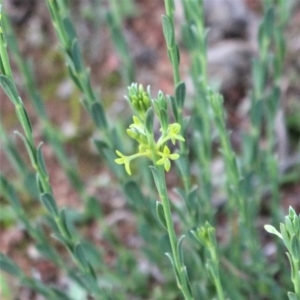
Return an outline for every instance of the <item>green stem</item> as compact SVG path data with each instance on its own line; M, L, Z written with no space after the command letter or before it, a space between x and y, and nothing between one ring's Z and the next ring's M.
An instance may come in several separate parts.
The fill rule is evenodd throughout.
M175 39L175 35L174 16L175 7L174 0L164 0L165 6L166 15L169 19L172 30L172 41L171 45L167 44L169 56L172 67L173 77L175 89L180 82L179 57L179 53L178 46ZM190 166L188 158L188 149L185 142L180 141L179 146L182 159L182 165L183 163L186 170L190 170ZM181 178L184 188L186 196L188 195L191 189L191 179L189 171L185 174L180 171ZM181 126L181 134L184 136L183 108L176 106L176 113L178 117L177 121Z
M292 281L294 285L296 295L297 295L299 300L300 300L300 276L299 271L300 273L299 263L299 259L298 261L296 260L292 257L293 269L295 271L293 276Z
M178 251L177 246L177 239L172 218L171 210L170 205L166 184L164 171L162 167L158 167L159 173L160 184L159 195L161 202L163 206L165 218L166 221L168 234L175 265L179 278L178 278L180 286L179 287L183 294L186 300L194 300L189 290L186 276L183 272L185 267L180 260Z
M215 284L219 300L225 300L225 298L224 294L223 289L220 278L219 265L219 260L217 250L215 245L211 252L213 262L214 262L217 272L215 280Z
M179 65L177 58L178 54L177 52L178 50L177 45L175 41L174 19L174 9L175 9L173 0L166 0L164 1L165 3L166 15L169 17L171 24L173 28L173 40L174 42L171 48L169 48L170 59L172 66L174 82L175 86L180 82L180 78Z

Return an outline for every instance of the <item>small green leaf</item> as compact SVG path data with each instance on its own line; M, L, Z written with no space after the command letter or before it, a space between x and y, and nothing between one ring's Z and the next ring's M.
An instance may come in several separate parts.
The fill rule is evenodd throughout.
M176 43L176 60L178 60L174 63L179 64L180 64L180 53L178 45Z
M280 231L275 230L277 229L271 225L265 225L264 228L266 231L272 234L274 234L281 238L282 240L282 235L278 232Z
M69 241L59 233L55 233L51 235L54 239L58 241L63 245L69 249L71 248Z
M153 129L154 113L153 109L152 107L148 109L146 115L145 123L145 127L148 133L151 134L153 133Z
M69 216L68 216L66 208L63 208L60 212L59 214L62 227L61 228L64 232L63 231L64 236L70 239L72 239L71 230L70 232L71 226L71 222Z
M94 142L97 149L101 156L106 162L110 169L118 178L122 178L124 176L125 172L124 167L119 165L115 163L116 156L115 152L110 149L108 145L104 141L97 139L93 139L93 143Z
M166 131L168 127L169 123L168 113L167 113L166 109L162 108L159 111L159 117L162 128Z
M78 278L80 281L90 293L92 293L96 295L103 295L103 290L100 290L95 279L94 279L92 275L82 274L80 274L80 275Z
M213 281L216 282L218 279L218 269L216 264L210 259L208 259L206 265L206 266L209 271L209 273Z
M72 61L74 65L75 69L79 74L83 68L82 67L81 57L80 50L77 38L72 41L71 51L71 55Z
M22 104L18 104L16 112L19 119L24 129L25 133L27 136L28 137L29 133L31 136L32 132L32 126L29 117L25 108L20 99L20 103Z
M258 93L259 93L260 90L263 89L266 79L266 72L265 70L261 68L261 62L256 58L255 60L254 58L253 65L252 78L254 89L255 96L256 98L259 97L255 94ZM258 103L256 101L262 102L263 101L259 98L260 99L255 99L255 101L251 104L254 105ZM263 107L263 103L260 103L260 106ZM257 109L257 112L259 112L259 109ZM262 113L264 112L260 112L260 116Z
M11 80L6 76L1 74L0 77L0 84L4 91L13 103L16 105L19 103L19 96L15 86Z
M46 192L47 192L44 188L42 183L41 180L40 176L37 172L35 176L36 182L36 186L38 189L38 195L42 194Z
M137 208L139 211L145 207L145 204L147 200L142 193L142 192L139 185L134 181L129 181L124 184L124 191L127 198L130 204Z
M90 108L90 112L93 119L95 123L99 129L105 130L109 127L108 126L104 110L102 105L98 102L94 102L91 106Z
M176 267L173 257L171 253L165 253L165 254L169 259L171 263L175 274L177 285L178 286L180 286L180 277L176 268Z
M73 254L75 258L82 267L86 269L87 267L88 269L88 261L86 259L85 255L84 250L81 244L77 244L79 245L76 245L74 249Z
M289 206L289 215L290 219L294 219L295 216L297 216L295 210L294 211L293 207Z
M291 237L291 236L294 232L294 228L292 222L292 221L289 216L286 216L285 219L285 227L288 233L289 237Z
M178 122L178 117L179 119L178 112L176 104L175 97L171 96L169 96L169 97L171 104L173 113L176 121Z
M152 173L154 180L155 184L159 194L162 195L164 194L165 190L165 179L164 179L162 174L160 170L157 168L153 166L150 166L150 169Z
M288 258L290 264L291 270L291 278L294 278L297 271L296 269L295 271L295 266L293 262L293 259L290 253L288 252L286 252L286 254Z
M70 75L73 81L80 90L83 90L83 86L81 81L78 79L78 75L74 69L72 68L74 67L69 64L71 63L67 64L67 67ZM83 104L86 106L84 107L87 107L86 103ZM83 103L84 101L83 99Z
M84 250L84 254L88 263L92 265L94 269L95 268L98 268L102 266L103 266L103 259L102 259L100 251L101 251L98 246L93 244L92 242L86 241L81 241L81 243L80 243Z
M185 117L183 120L182 130L183 134L184 137L187 130L189 125L190 125L191 117Z
M169 17L165 15L163 15L162 18L163 31L166 41L168 49L170 49L173 47L174 41L174 30L172 24L172 23Z
M289 300L299 300L298 296L294 293L292 292L288 292L288 294Z
M72 40L77 39L77 37L75 29L71 20L67 17L65 17L64 19L63 17L63 22L64 30L66 31L66 35L68 36L69 41L74 41ZM72 45L68 45L69 48Z
M300 259L300 242L298 237L294 234L292 237L290 242L291 246L291 253L293 257L294 260L299 261Z
M41 147L42 148L43 143L41 142L38 147L37 152L37 161L39 168L42 172L45 178L46 176L47 178L48 174L45 163L42 151Z
M291 252L290 243L290 236L286 229L285 225L282 223L280 223L280 229L283 241L288 250Z
M184 43L189 50L192 51L197 49L197 45L198 45L195 31L195 27L194 25L184 24L182 27L182 35L184 42Z
M297 234L300 235L300 217L295 216L293 222L294 232L297 236Z
M182 178L185 178L187 173L188 175L189 173L189 163L186 157L184 156L180 156L175 162L178 169L180 173Z
M103 214L100 202L98 199L92 196L88 196L87 198L86 205L86 211L85 213L87 217L90 217L94 219L100 218L99 219L103 216Z
M186 86L184 82L179 82L176 87L175 95L176 103L178 107L183 108L186 94Z
M209 96L210 101L214 112L216 116L221 117L219 116L223 116L223 97L221 95L217 94L212 91L210 91Z
M41 195L41 201L44 206L47 210L53 217L57 217L59 214L59 212L54 198L51 194L47 193L45 193Z
M23 275L21 269L10 259L5 255L1 253L0 254L0 269L12 275L17 277L21 277Z
M185 235L182 235L179 239L177 243L177 251L179 255L180 262L183 266L184 260L183 253L183 249L182 244L185 237Z
M274 7L270 7L266 13L265 15L264 24L266 32L265 32L268 38L271 39L273 33L274 27L275 15L275 11Z
M159 220L165 229L167 230L167 223L165 218L164 209L162 203L161 203L157 201L156 204L156 213L158 217Z
M34 148L33 150L29 142L25 136L21 133L17 131L14 131L15 134L21 138L26 148L28 154L30 158L31 163L34 167L36 164L36 154Z
M16 212L20 212L23 211L20 200L19 199L17 196L15 189L13 187L1 173L0 176L0 191L7 197L10 204Z
M172 15L175 11L175 5L174 0L167 0L166 2L166 6L170 8L170 11Z
M35 247L42 255L43 256L49 260L53 262L59 263L61 259L61 258L54 248L48 244L43 243L39 243L35 245Z

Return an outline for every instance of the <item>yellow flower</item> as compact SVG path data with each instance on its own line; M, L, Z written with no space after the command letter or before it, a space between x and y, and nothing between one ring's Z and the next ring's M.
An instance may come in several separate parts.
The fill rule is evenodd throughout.
M121 157L116 159L115 158L115 162L118 164L123 164L125 165L125 169L128 174L131 175L130 164L131 159L127 156L123 155L120 151L116 150L117 155Z
M176 140L185 141L185 139L179 134L181 129L181 128L180 124L176 123L172 123L174 124L169 125L168 132L167 130L167 135L171 140L173 144L175 144Z
M157 161L156 164L159 165L164 165L164 169L168 172L169 171L171 166L170 159L173 160L175 160L179 158L179 154L175 153L171 154L170 151L170 149L166 146L164 146L163 152L158 152L158 153L162 158Z

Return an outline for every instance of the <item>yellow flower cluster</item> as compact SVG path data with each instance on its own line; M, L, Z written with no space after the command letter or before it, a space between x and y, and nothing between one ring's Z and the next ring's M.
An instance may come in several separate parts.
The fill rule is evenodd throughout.
M127 99L138 116L133 115L133 122L126 131L131 138L137 141L139 145L137 153L127 156L117 150L116 153L120 157L114 160L118 164L124 164L126 172L131 176L130 162L135 158L144 156L152 160L155 165L163 165L165 170L169 172L171 165L170 160L175 160L179 158L179 154L175 153L171 153L171 151L167 144L170 140L174 146L177 140L184 141L184 139L180 133L181 129L180 124L176 123L168 124L166 113L167 109L167 101L164 95L160 91L157 100L152 100L150 96L150 92L149 88L145 91L142 85L138 85L135 83L128 88L128 95ZM154 138L154 133L152 127L153 118L152 111L152 104L153 106L161 125L160 131L161 135L157 141Z

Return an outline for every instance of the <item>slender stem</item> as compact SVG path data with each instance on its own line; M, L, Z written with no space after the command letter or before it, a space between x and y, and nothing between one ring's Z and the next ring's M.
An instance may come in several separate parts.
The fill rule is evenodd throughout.
M177 239L172 218L171 209L166 184L164 171L162 167L158 168L159 172L159 177L161 181L160 183L161 189L159 189L159 195L161 202L163 206L169 239L171 246L172 252L174 259L175 267L177 271L179 278L178 277L180 286L179 287L183 294L186 300L194 300L189 290L188 286L187 279L183 272L185 268L180 260L178 251L177 246Z
M165 6L166 15L170 23L171 29L172 39L171 37L172 42L171 44L167 44L170 61L172 66L173 78L175 89L180 82L181 78L180 79L179 58L179 53L178 46L175 39L175 35L174 16L175 7L174 0L164 0ZM188 195L191 189L191 185L190 166L188 158L188 149L185 142L180 141L179 145L181 157L181 162L184 167L188 171L185 173L180 172L181 178L184 188L186 195ZM177 122L181 125L181 134L184 136L183 108L176 105Z
M300 276L299 271L300 273L299 263L299 259L298 261L296 260L292 257L293 268L295 272L294 273L294 278L292 278L293 284L294 284L295 292L299 299L300 299Z
M199 186L201 186L201 192L199 196L199 208L201 205L201 210L198 215L202 218L212 220L213 212L213 208L211 204L212 187L211 172L211 147L212 143L211 138L211 122L210 103L208 99L208 85L207 64L206 43L203 8L203 0L182 0L182 4L184 8L186 22L185 26L187 39L187 47L189 50L191 57L190 71L196 93L194 102L195 104L194 116L196 120L194 126L197 133L195 137L195 147L193 147L197 157L200 175L199 178Z
M219 265L219 258L216 247L218 246L214 245L213 249L211 251L212 259L216 267L216 271L217 273L214 281L215 283L216 288L219 300L224 300L225 298L224 294L223 289L220 278Z
M177 57L178 55L177 50L178 52L177 45L175 42L175 29L174 31L173 29L173 40L174 42L171 48L168 49L170 54L170 60L172 65L174 81L175 87L180 81L180 76L179 65ZM166 0L164 1L165 3L166 15L169 17L171 24L173 28L174 29L174 2L173 0Z

